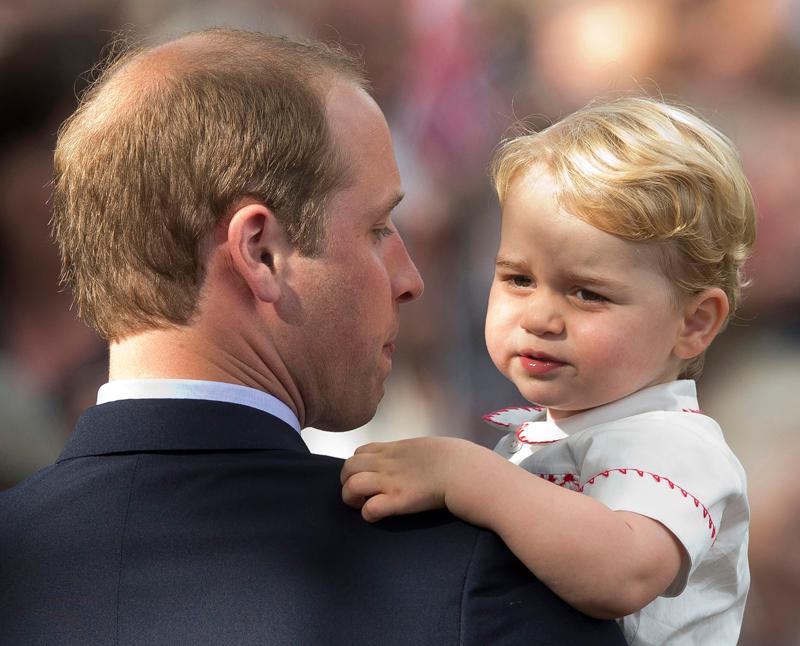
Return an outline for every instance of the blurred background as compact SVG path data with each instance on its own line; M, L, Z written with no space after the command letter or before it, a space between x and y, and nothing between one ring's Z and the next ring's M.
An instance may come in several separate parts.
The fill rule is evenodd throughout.
M691 105L738 144L759 205L759 240L748 270L752 283L738 317L711 349L700 385L701 407L718 420L748 473L752 511L751 560L753 582L741 644L800 645L800 479L793 473L800 460L800 25L800 0L231 0L224 2L164 0L1 0L0 5L0 397L0 489L11 486L56 458L81 410L92 403L107 370L106 347L73 316L69 296L58 287L58 259L48 233L51 157L58 125L72 111L93 67L114 37L159 38L216 24L336 41L363 55L378 100L390 121L407 197L395 218L427 283L423 299L405 307L395 368L377 418L365 428L338 436L309 429L303 433L313 451L346 456L363 441L429 434L459 435L491 447L499 437L479 420L485 411L525 402L493 367L484 348L483 321L499 229L498 209L485 170L493 148L518 118L540 129L598 95L641 92Z

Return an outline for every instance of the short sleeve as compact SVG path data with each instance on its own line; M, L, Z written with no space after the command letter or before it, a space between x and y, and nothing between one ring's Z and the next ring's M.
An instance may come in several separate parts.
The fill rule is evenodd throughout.
M579 462L583 492L611 509L634 512L659 521L675 535L685 548L688 559L664 596L675 596L683 590L690 575L715 541L721 518L731 500L745 495L745 477L740 464L725 443L718 425L711 419L701 414L674 412L655 412L635 416L589 430L575 448L583 455Z

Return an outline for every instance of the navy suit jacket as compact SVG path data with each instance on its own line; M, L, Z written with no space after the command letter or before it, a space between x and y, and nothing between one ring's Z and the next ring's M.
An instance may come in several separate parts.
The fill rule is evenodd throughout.
M625 644L615 623L592 620L569 607L526 571L493 533L463 523L444 511L392 518L372 526L340 501L340 460L310 454L298 433L272 415L244 406L206 400L122 400L93 407L84 413L58 461L11 490L0 493L0 643L14 645L192 645L207 644L366 645Z

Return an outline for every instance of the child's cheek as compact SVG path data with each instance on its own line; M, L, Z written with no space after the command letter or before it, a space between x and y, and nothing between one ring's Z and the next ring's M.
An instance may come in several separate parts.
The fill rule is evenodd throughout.
M574 345L573 351L581 362L590 364L594 367L606 370L611 368L621 370L628 359L628 351L631 337L614 328L608 329L598 326L585 325L582 329L573 329L572 341Z
M502 348L498 342L498 336L496 328L492 326L488 318L485 330L485 335L486 345L489 355L497 369L505 373L502 356Z
M490 301L490 306L487 315L485 330L485 336L486 346L491 359L499 371L508 376L508 365L510 353L510 332L509 325L502 320L498 315L498 311L492 309Z

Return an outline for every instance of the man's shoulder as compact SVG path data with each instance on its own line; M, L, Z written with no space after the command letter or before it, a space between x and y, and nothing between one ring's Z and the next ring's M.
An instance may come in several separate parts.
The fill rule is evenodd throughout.
M607 631L615 627L590 620L563 603L526 570L494 534L458 520L444 510L391 518L372 525L341 501L340 460L303 451L278 449L183 452L150 452L81 457L62 461L6 494L5 508L16 530L0 532L5 554L15 553L13 561L0 557L0 567L16 596L6 601L45 634L61 622L83 617L88 628L101 636L117 630L132 643L161 643L165 634L180 634L200 642L242 633L241 643L258 643L266 633L276 635L276 644L315 638L318 643L363 643L406 644L565 643L615 643ZM39 602L54 595L63 615L42 613ZM94 643L83 632L73 643ZM18 620L0 615L11 627ZM196 619L213 616L213 624Z
M445 510L387 518L375 524L369 524L362 520L358 511L339 506L342 516L359 537L356 560L374 559L381 564L380 579L410 580L413 584L401 593L425 599L427 593L436 590L438 595L450 596L450 607L458 607L459 644L518 644L524 642L543 644L625 644L616 623L596 620L580 613L559 598L525 568L494 532L465 523ZM309 463L327 478L338 474L344 461L323 456L308 456ZM425 605L428 611L437 605L429 600Z

